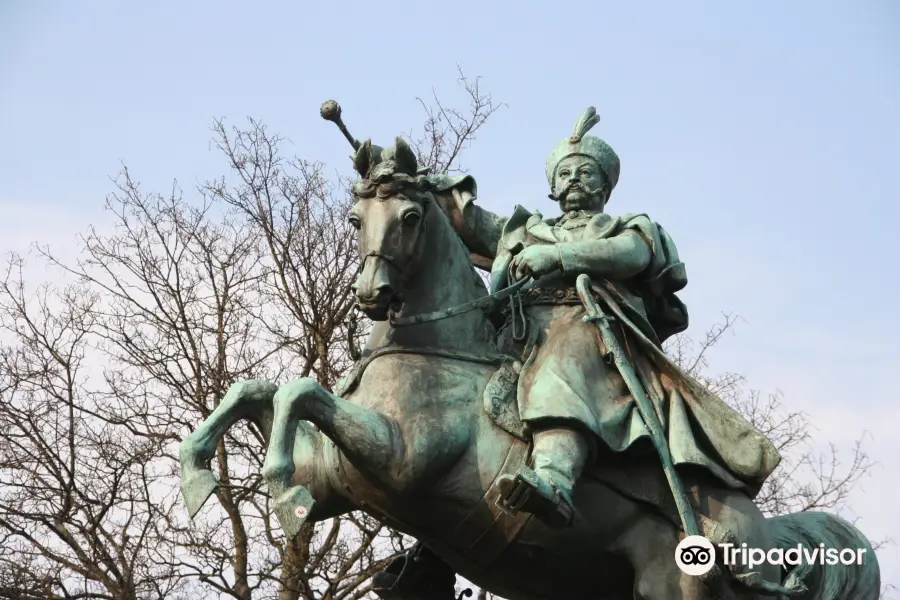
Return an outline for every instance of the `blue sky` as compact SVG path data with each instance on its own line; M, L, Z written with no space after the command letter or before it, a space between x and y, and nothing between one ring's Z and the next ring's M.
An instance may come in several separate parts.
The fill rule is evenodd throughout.
M688 269L690 283L683 296L692 312L692 330L699 334L725 311L739 313L746 321L715 353L713 367L743 372L755 388L782 391L788 408L810 412L820 437L846 448L862 431L870 431L869 452L881 462L851 502L863 530L900 539L900 515L893 506L900 488L900 445L894 432L900 421L896 372L900 364L900 253L895 235L900 197L900 3L890 0L759 2L408 2L277 2L16 2L0 1L0 188L0 238L4 250L23 249L34 240L72 248L76 231L103 221L102 202L123 159L148 189L166 191L175 177L189 191L195 182L224 172L226 165L209 144L212 117L259 118L290 139L297 154L349 172L348 145L332 126L318 118L318 105L328 97L339 100L352 133L382 144L419 126L423 116L415 98L436 91L450 102L457 101L456 64L508 107L497 113L463 160L478 180L481 204L502 213L517 203L552 214L543 172L545 156L587 105L595 105L603 121L594 129L619 152L623 170L609 212L647 212L671 232ZM887 579L900 586L900 552L895 547L881 555Z

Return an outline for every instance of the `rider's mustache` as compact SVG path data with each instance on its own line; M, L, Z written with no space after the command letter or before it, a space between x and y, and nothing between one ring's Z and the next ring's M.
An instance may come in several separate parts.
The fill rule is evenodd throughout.
M591 196L599 195L603 190L602 186L592 190L587 189L580 181L576 180L567 185L559 195L557 196L551 193L548 198L558 202L564 201L573 191L579 191Z

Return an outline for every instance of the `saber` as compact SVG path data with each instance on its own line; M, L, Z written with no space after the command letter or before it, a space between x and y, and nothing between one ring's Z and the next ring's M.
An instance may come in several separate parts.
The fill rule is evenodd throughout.
M647 394L610 325L614 318L606 314L591 294L591 290L595 291L603 302L614 311L615 301L606 289L593 285L588 275L582 274L576 279L576 291L586 310L585 322L593 322L598 326L602 340L633 397L639 412L650 432L651 439L659 456L685 532L689 536L702 534L696 516L676 470L661 422ZM806 589L788 588L783 585L762 580L758 573L729 573L733 581L745 588L769 595L781 594L781 597L789 597L804 593ZM737 596L730 587L726 575L717 563L699 579L715 594L724 600L737 600Z

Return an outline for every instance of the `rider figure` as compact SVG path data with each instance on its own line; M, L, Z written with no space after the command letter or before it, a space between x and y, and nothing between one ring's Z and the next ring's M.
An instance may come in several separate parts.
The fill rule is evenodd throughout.
M604 210L620 175L620 159L606 142L586 132L600 120L592 106L577 120L573 135L557 143L545 165L552 198L558 203L563 216L546 219L517 205L511 217L502 218L473 204L474 193L442 198L440 203L473 255L491 260L491 291L497 291L526 276L535 279L513 305L500 332L500 347L524 360L517 391L520 416L534 437L531 464L499 482L501 505L534 514L551 527L565 527L573 521L573 493L578 479L598 448L598 441L615 452L622 452L649 433L620 374L604 357L608 354L593 323L583 321L584 309L574 289L575 278L584 273L605 286L617 300L619 307L645 338L658 347L666 338L688 328L687 307L674 295L688 283L672 239L663 228L641 213L610 217ZM735 427L723 434L720 426L724 404L696 402L677 378L661 376L650 360L635 353L639 344L617 322L613 327L641 373L656 372L649 376L668 404L668 432L675 462L705 466L729 486L749 489L752 496L777 463L777 451L746 422L728 422ZM688 411L705 435L697 436L691 429ZM744 449L735 448L734 439L752 440Z
M573 285L582 273L607 291L622 318L610 324L645 389L652 389L674 464L700 466L730 488L744 490L752 499L779 462L778 450L744 418L682 372L659 349L665 339L688 328L687 309L675 294L687 285L685 270L669 233L642 213L612 217L604 211L619 177L620 159L606 142L586 133L600 120L591 107L576 122L573 135L556 144L545 165L552 198L559 204L562 216L547 219L518 205L507 219L475 205L476 185L470 176L429 175L437 193L435 197L479 267L490 267L492 293L530 276L534 281L517 295L504 316L499 338L500 349L523 360L516 394L520 417L532 435L531 464L498 481L500 506L533 514L552 527L566 527L574 521L573 497L577 481L601 448L623 453L650 435L629 389L605 348L596 324L582 320L586 312ZM449 582L440 596L418 594L410 589L401 595L399 581L378 592L383 598L443 597L453 589ZM410 581L420 581L410 563L398 562L393 566ZM428 555L427 548L419 548L413 555Z

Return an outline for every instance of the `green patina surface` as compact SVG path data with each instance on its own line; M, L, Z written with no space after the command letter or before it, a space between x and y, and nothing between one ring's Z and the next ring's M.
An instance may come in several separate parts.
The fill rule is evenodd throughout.
M354 147L353 164L361 179L352 186L356 201L349 217L359 233L360 276L352 288L360 307L376 324L358 362L333 393L308 378L286 383L242 382L232 387L219 407L182 445L182 487L188 510L194 515L217 486L207 464L226 429L242 418L258 422L268 442L263 473L275 501L277 517L288 537L297 534L301 525L361 508L421 540L414 556L401 558L374 582L384 598L452 598L454 572L505 598L619 598L670 599L791 597L875 600L879 591L879 569L868 541L855 527L834 516L818 512L765 518L752 500L780 460L776 447L744 418L670 361L659 344L688 327L688 313L677 294L688 282L672 236L646 214L610 215L606 210L620 175L620 159L606 142L587 133L600 121L592 107L577 120L572 134L554 146L545 166L551 194L561 215L548 218L516 205L505 218L478 206L475 179L426 173L402 138L388 149L357 141L342 124L340 107L331 101L322 106L322 117L335 122ZM784 571L777 567L714 569L702 578L681 573L673 559L676 546L686 533L766 549L808 544L869 549L864 565ZM475 266L491 272L489 291L476 275ZM490 291L504 300L483 301Z

